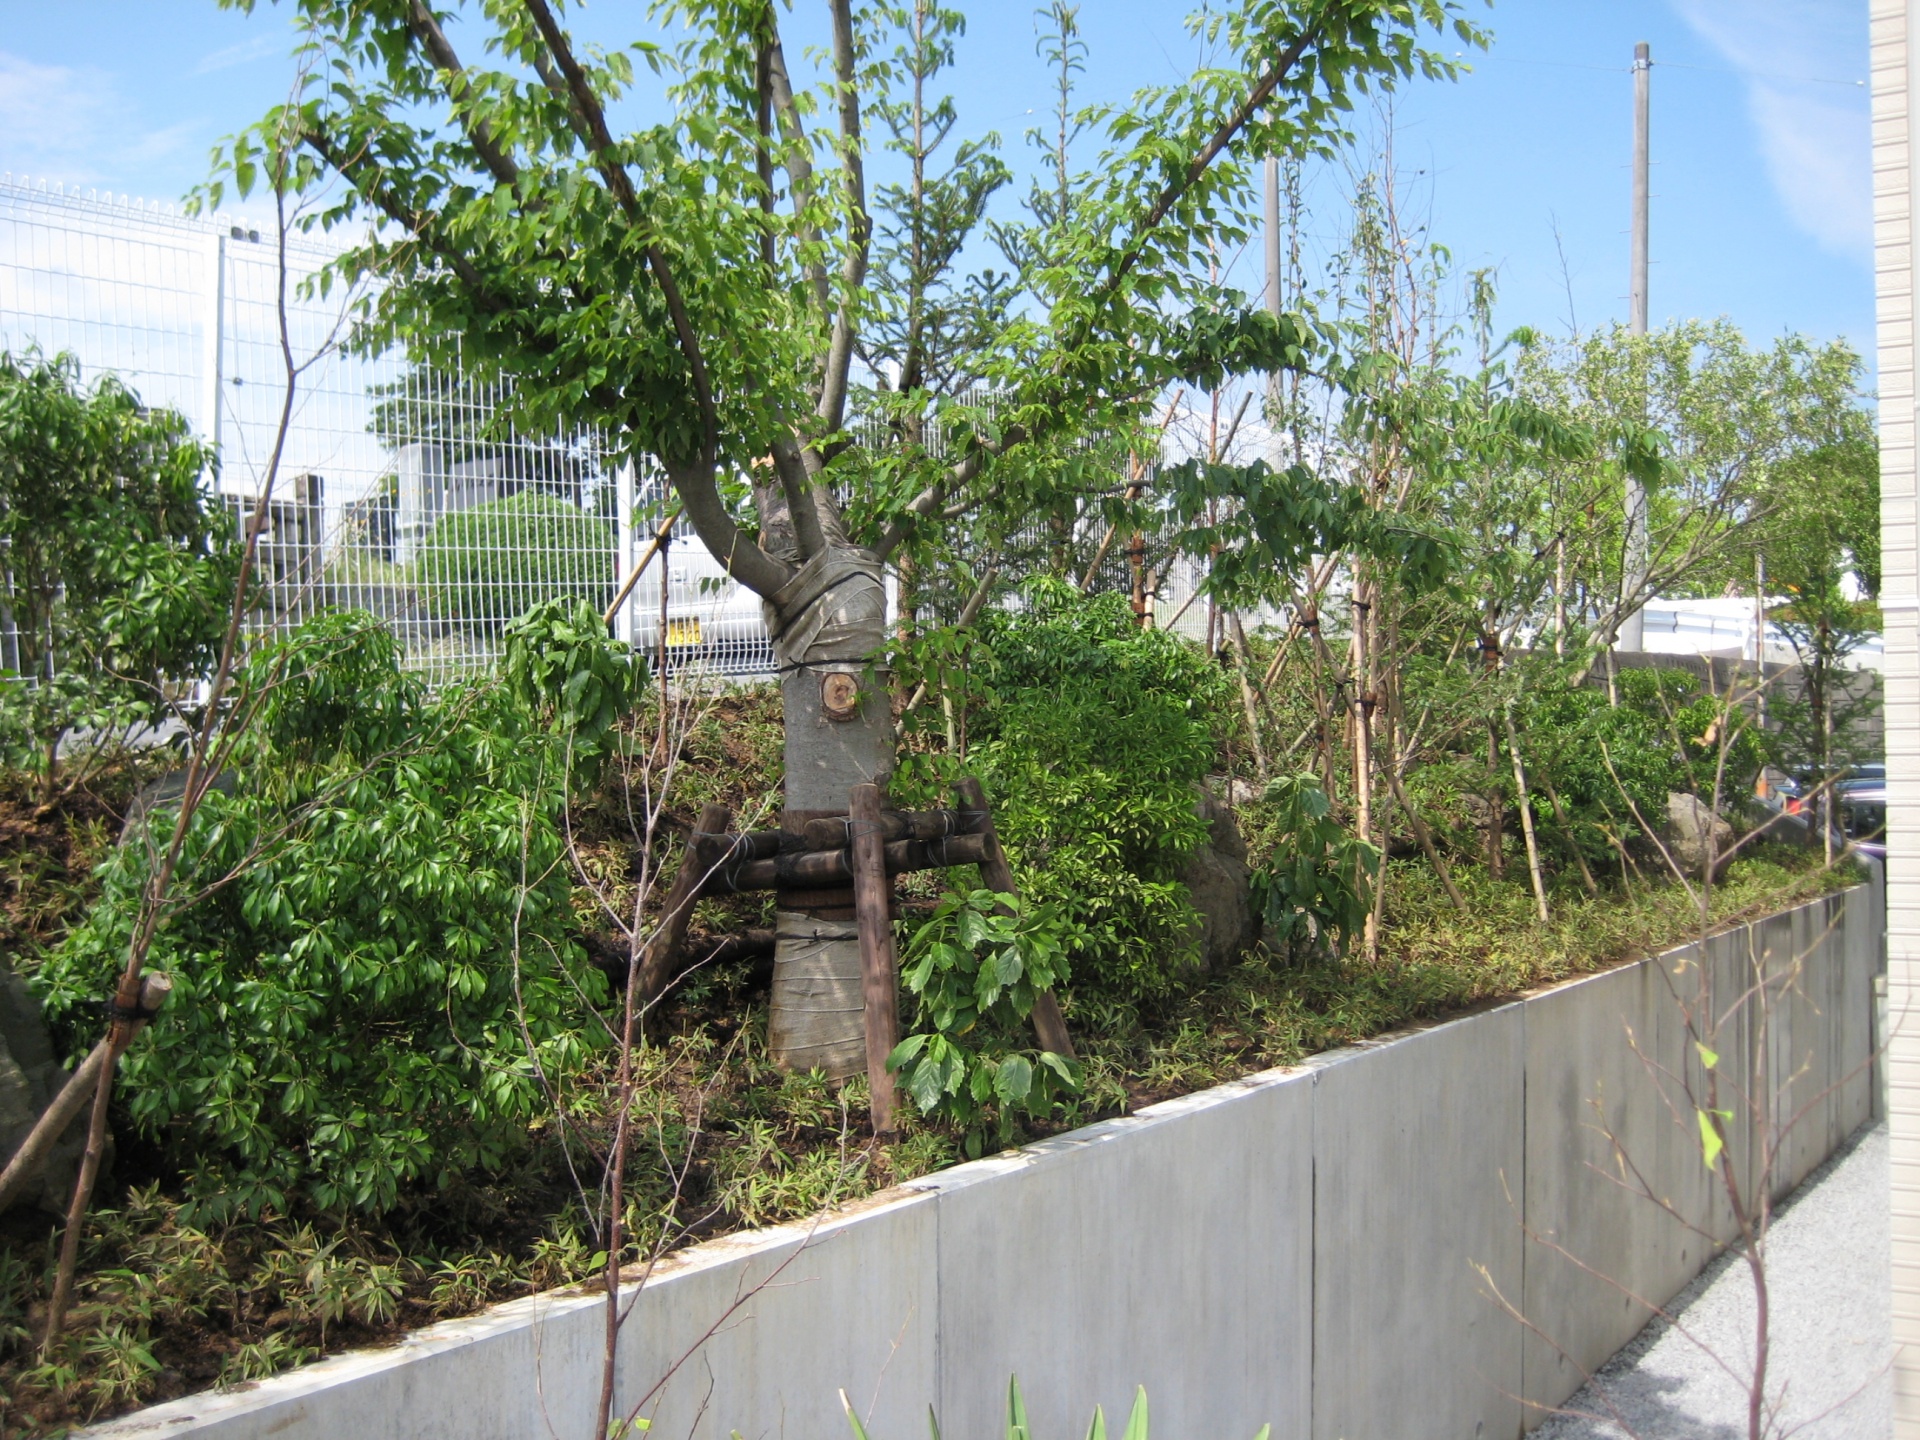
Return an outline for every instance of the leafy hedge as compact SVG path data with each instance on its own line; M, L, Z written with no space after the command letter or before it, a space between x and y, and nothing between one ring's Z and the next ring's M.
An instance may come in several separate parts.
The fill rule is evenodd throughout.
M495 631L536 604L556 599L589 603L598 611L611 600L613 591L613 537L606 523L551 495L527 492L443 516L428 534L415 559L415 572L437 616L480 630Z
M177 980L166 1021L127 1056L125 1095L134 1127L181 1167L194 1213L207 1218L307 1206L375 1213L393 1208L409 1188L501 1166L522 1142L549 1086L566 1083L605 1033L591 1010L604 988L574 942L558 818L565 795L561 730L533 691L567 684L535 663L554 624L517 628L522 675L430 695L402 671L393 635L369 616L330 612L252 658L245 690L265 697L257 722L242 735L232 792L209 794L189 834L177 893L189 899L162 926L150 962ZM76 1048L88 1042L126 951L150 850L132 842L106 862L103 898L34 978L51 1016ZM591 656L589 690L621 671Z

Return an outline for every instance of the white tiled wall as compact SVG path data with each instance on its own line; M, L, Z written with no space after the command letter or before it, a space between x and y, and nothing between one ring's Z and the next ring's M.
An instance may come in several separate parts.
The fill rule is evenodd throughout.
M1884 572L1886 753L1890 786L1888 893L1890 1038L1887 1065L1892 1140L1892 1223L1896 1436L1920 1438L1920 1004L1920 829L1920 588L1916 567L1916 275L1913 219L1920 118L1911 100L1920 89L1920 0L1872 0L1872 70Z

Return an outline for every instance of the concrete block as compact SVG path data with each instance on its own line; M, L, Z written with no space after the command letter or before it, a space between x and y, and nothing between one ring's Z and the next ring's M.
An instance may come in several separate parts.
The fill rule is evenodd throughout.
M1118 1434L1137 1386L1147 1387L1156 1434L1246 1440L1268 1423L1276 1440L1306 1440L1312 1389L1312 1075L1278 1072L1177 1100L1017 1152L912 1183L939 1196L940 1424L947 1436L997 1436L1004 1426L1006 1383L1017 1372L1037 1435L1083 1435L1096 1403Z
M1533 998L1526 1004L1526 1248L1522 1313L1538 1332L1525 1334L1523 1395L1533 1408L1530 1423L1567 1398L1691 1279L1717 1248L1712 1237L1717 1198L1677 1076L1697 1069L1676 990L1700 975L1696 965L1666 979L1657 961L1611 971Z
M1314 1073L1314 1418L1315 1440L1427 1436L1503 1440L1522 1431L1522 1329L1489 1294L1480 1266L1511 1304L1521 1301L1525 1030L1522 1005L1509 1005L1375 1047L1362 1047Z

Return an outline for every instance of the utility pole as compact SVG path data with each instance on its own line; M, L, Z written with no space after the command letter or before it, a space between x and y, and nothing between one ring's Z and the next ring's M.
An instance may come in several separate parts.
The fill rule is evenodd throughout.
M1280 196L1280 161L1276 155L1266 157L1264 169L1266 307L1276 321L1282 314L1282 258ZM1269 462L1276 471L1285 465L1285 448L1278 420L1282 412L1282 375L1277 371L1269 376L1267 416L1270 431Z
M1648 291L1650 46L1642 41L1634 47L1634 120L1629 331L1634 337L1648 334ZM1625 478L1625 516L1626 528L1622 585L1623 597L1638 592L1646 577L1649 550L1647 497L1640 481L1630 474ZM1643 649L1644 617L1638 605L1619 622L1616 647L1630 652Z

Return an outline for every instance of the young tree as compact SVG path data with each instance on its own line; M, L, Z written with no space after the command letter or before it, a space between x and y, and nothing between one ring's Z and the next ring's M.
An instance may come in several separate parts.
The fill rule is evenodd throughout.
M616 51L578 45L553 0L471 6L461 18L475 42L462 57L444 17L421 0L294 0L317 63L296 101L263 122L303 135L302 189L343 181L328 223L370 218L381 226L343 265L385 279L372 338L400 337L422 358L448 360L457 343L469 365L513 379L515 408L530 422L590 421L663 466L702 541L733 577L764 598L784 683L787 819L845 812L851 786L890 774L895 740L886 687L872 663L887 639L882 569L907 541L995 495L1004 481L1047 471L1072 433L1124 433L1169 381L1193 370L1274 369L1299 360L1303 334L1206 281L1206 243L1247 233L1251 160L1329 145L1354 94L1453 67L1420 42L1435 28L1480 42L1453 0L1244 0L1195 20L1214 63L1107 116L1101 164L1074 183L1070 217L1025 273L1022 301L966 367L1000 391L994 406L953 413L948 453L871 487L848 417L863 329L872 310L868 116L891 103L900 67L878 57L886 13L826 0L826 73L816 91L795 86L775 4L673 0L654 11L663 33ZM775 988L770 1044L788 1064L859 1068L859 1004ZM782 959L812 948L857 998L859 965L851 927L804 915L805 897L788 891ZM615 134L615 116L636 110L634 57L658 79L666 118ZM244 190L258 166L259 131L236 140L224 158L232 182ZM746 476L750 514L734 502Z
M1882 626L1876 598L1880 583L1878 450L1867 415L1857 409L1847 416L1849 433L1782 465L1775 471L1770 512L1757 527L1753 550L1762 562L1753 573L1787 601L1768 610L1768 619L1791 643L1800 665L1798 696L1776 698L1770 714L1781 726L1791 759L1812 773L1819 788L1817 810L1829 860L1834 843L1833 786L1842 770L1835 739L1844 739L1863 707L1842 680L1846 658Z
M1777 468L1856 426L1858 361L1842 342L1823 345L1796 334L1754 348L1729 320L1683 322L1639 338L1617 326L1567 346L1535 346L1519 368L1520 392L1609 438L1591 457L1573 460L1545 478L1560 491L1557 526L1568 550L1566 608L1603 645L1612 644L1622 620L1659 593L1715 591L1729 581L1743 594L1752 583L1751 548L1739 540L1772 510ZM1637 450L1658 452L1661 466L1649 477L1647 561L1641 574L1627 573L1620 461Z
M85 387L74 357L0 356L0 579L17 638L12 677L0 669L0 749L29 749L49 800L59 788L60 746L70 730L156 722L165 713L164 681L202 673L220 645L237 559L231 523L206 486L208 453L191 439L185 419L170 411L149 409L113 376Z

